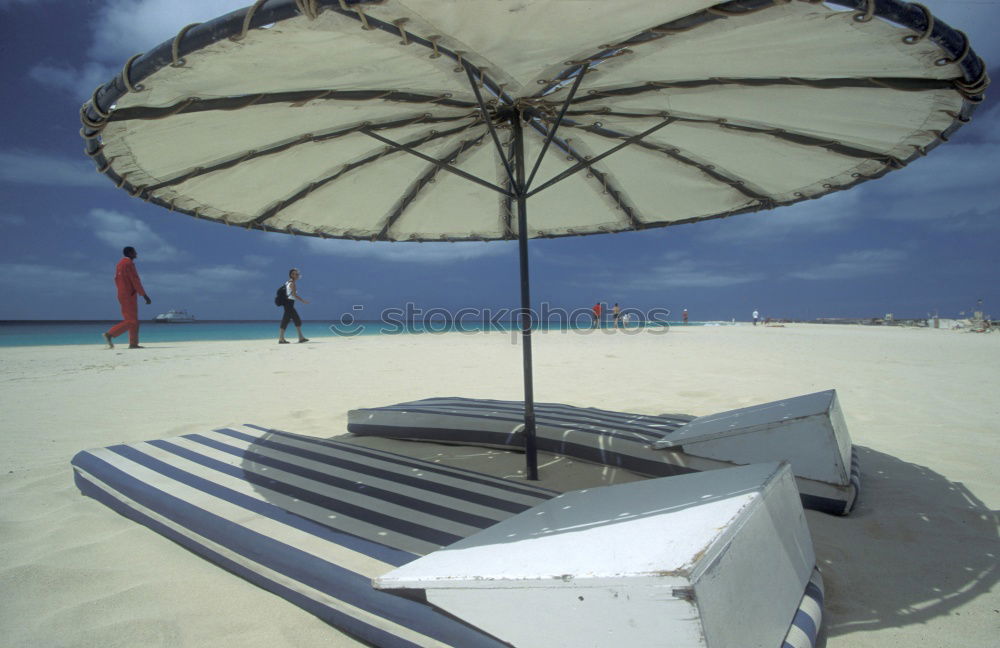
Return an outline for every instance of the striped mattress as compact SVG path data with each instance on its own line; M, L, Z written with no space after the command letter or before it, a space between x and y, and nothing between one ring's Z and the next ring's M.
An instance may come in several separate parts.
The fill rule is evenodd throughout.
M75 481L81 492L253 583L275 593L343 631L371 645L391 647L439 646L496 647L508 645L418 600L376 590L370 580L557 495L554 491L369 448L248 425L146 442L117 445L78 453L72 460ZM813 647L821 613L821 602L807 590L783 648Z
M667 461L667 453L650 450L652 443L692 420L694 416L674 415L653 416L551 403L535 403L537 449L542 451L559 454L652 476L669 476L697 471ZM357 409L349 411L348 430L354 434L450 443L490 446L502 448L523 447L523 403L519 401L443 397L426 399L374 408Z
M603 465L624 469L648 477L662 477L727 467L735 464L686 454L681 451L655 449L652 445L697 417L676 414L648 415L581 407L552 403L535 403L537 450ZM453 397L439 397L378 407L351 410L348 415L348 431L357 435L505 448L523 448L523 402ZM837 515L845 515L853 509L860 486L860 471L853 448L850 481L846 486L834 486L796 476L803 507Z

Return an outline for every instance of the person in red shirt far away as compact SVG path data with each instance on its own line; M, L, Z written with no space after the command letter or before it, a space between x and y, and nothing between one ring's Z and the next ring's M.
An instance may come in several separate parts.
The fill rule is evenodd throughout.
M593 318L593 328L598 328L600 324L602 308L600 302L596 302L592 308Z
M138 317L137 296L141 294L147 305L152 302L143 287L133 261L138 256L136 250L132 247L124 247L123 252L123 257L116 266L115 279L118 300L120 304L123 321L113 327L102 335L109 349L114 348L113 339L127 330L129 334L129 349L143 348L139 345L139 324Z

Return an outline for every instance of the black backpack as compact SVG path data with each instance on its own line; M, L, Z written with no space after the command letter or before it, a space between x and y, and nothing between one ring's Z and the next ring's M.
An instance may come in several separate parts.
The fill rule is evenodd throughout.
M275 297L274 302L276 306L281 307L285 306L289 302L287 295L286 286L287 285L283 283L278 289Z

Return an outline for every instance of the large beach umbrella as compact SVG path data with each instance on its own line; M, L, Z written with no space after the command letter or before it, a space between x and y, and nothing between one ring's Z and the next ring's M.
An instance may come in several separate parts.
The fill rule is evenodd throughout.
M933 149L970 118L988 83L985 67L963 34L936 20L924 6L894 0L657 0L259 0L249 7L181 30L176 37L129 61L81 108L87 154L117 186L142 199L180 213L233 226L307 236L375 241L519 241L525 398L525 433L529 478L536 478L527 239L638 230L756 212L820 197L884 175Z

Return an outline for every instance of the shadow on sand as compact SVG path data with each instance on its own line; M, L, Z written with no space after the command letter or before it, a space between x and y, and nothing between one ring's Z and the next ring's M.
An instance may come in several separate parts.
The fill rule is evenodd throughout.
M850 517L838 517L806 510L819 565L823 571L826 593L823 634L832 637L858 632L920 624L951 611L990 590L998 579L998 516L964 487L931 470L864 447L857 447L862 469L861 501ZM374 448L520 481L524 455L509 451L344 435L333 440ZM628 482L643 478L619 469L610 469L539 453L544 488L546 471L561 471L561 486L574 489ZM252 461L245 460L245 469L260 470Z
M988 593L998 580L1000 549L997 515L960 483L952 482L930 469L857 445L862 472L862 489L859 504L849 517L839 518L806 511L819 564L823 572L826 592L824 623L828 637L924 623L933 618L951 613L954 609L979 596Z

